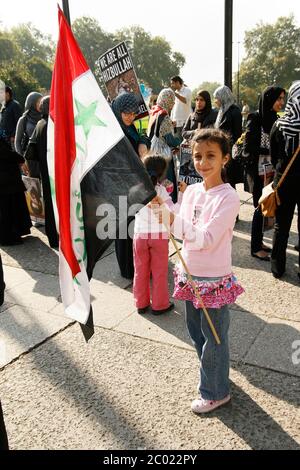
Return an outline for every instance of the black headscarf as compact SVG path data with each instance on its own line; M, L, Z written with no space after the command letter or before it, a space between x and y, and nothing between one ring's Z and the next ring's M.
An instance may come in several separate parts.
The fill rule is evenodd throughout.
M277 100L283 91L285 94L285 90L283 88L276 86L268 86L262 93L259 103L259 114L261 119L263 130L269 135L273 125L278 118L277 114L273 109L274 104Z
M197 119L197 121L203 123L206 118L210 113L212 109L211 97L208 91L204 90L201 90L197 92L197 97L200 96L204 99L206 104L205 108L201 111L197 111L197 109L195 109L195 116Z
M279 126L283 134L286 141L286 150L287 150L291 141L292 145L292 149L293 153L296 149L295 146L300 140L300 81L295 81L292 85L289 90L285 112L284 116L278 121Z
M41 114L44 119L48 119L49 111L50 100L50 96L48 95L42 98L40 105L40 110Z

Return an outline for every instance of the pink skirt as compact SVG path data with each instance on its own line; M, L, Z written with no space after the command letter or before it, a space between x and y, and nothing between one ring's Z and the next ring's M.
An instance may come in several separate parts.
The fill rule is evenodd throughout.
M244 290L233 273L216 280L214 278L211 282L207 277L203 280L193 279L195 285L199 293L206 308L213 308L217 309L222 307L222 306L235 303L238 296L242 294ZM178 266L174 270L174 281L175 285L174 289L173 298L177 300L189 301L193 302L194 307L198 309L202 307L201 303L196 296L190 282L187 277L186 273L182 272Z

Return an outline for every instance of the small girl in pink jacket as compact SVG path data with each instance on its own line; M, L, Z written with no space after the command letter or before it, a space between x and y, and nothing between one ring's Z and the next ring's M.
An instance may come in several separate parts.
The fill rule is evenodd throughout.
M151 314L158 315L168 312L174 308L174 304L170 302L169 298L168 279L168 256L169 234L164 225L160 223L148 206L144 206L136 215L135 218L133 248L134 260L134 271L133 294L138 313L143 314L147 313L151 306ZM164 185L160 183L165 179L168 166L168 161L164 157L155 155L148 155L142 160L155 187L157 194L170 211L179 211L181 197L187 185L184 183L180 183L178 203L174 204Z
M168 220L172 231L176 238L183 239L182 255L218 334L221 344L217 344L198 300L194 293L186 274L181 264L175 269L175 291L173 297L186 302L186 321L188 330L201 362L200 369L199 398L192 402L192 411L196 413L205 413L230 402L229 371L229 346L228 342L229 314L228 305L234 303L236 299L243 291L232 271L231 260L231 248L234 224L239 210L239 198L235 190L228 184L223 181L224 168L230 157L230 150L228 138L222 131L215 129L204 129L197 132L192 141L192 150L195 169L203 178L203 182L189 186L184 194L179 214L170 213L161 200L156 198L160 206L158 212L159 220Z

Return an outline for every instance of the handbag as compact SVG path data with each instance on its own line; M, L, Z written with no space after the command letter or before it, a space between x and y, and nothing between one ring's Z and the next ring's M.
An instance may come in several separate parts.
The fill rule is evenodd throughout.
M278 193L278 190L284 181L288 173L300 150L300 146L299 145L294 154L286 168L277 185L275 189L272 182L263 188L261 199L260 197L259 201L259 205L262 213L264 217L274 217L276 213L276 209L281 203Z
M153 136L151 140L151 146L150 150L152 155L161 156L168 160L169 161L171 160L172 154L171 149L164 140L157 135L158 120L158 116L156 119L154 132Z

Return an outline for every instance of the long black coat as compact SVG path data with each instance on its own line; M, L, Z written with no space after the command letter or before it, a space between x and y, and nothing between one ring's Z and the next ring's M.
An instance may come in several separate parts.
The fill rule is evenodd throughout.
M192 138L195 132L199 127L199 122L201 122L201 129L211 127L213 127L217 117L218 111L212 108L208 115L204 118L203 122L202 123L199 119L199 115L197 112L191 113L186 122L183 128L182 133L182 137L187 140Z
M275 123L271 131L270 135L271 157L272 163L275 169L275 173L274 182L276 186L292 157L294 152L299 144L299 137L295 140L295 144L293 149L291 143L286 149L286 141L281 131ZM284 186L288 186L289 180L298 181L298 187L300 192L300 153L292 165L285 180L283 184Z
M47 157L47 119L43 118L37 124L29 142L25 157L28 162L39 162L39 167L42 181L43 193L45 208L45 230L51 247L57 248L59 244L54 215L51 192L48 168Z
M26 191L21 177L19 166L22 163L24 163L24 158L17 153L13 151L7 142L1 139L0 142L0 195L7 194L13 194Z
M8 450L8 443L6 430L2 412L1 401L0 404L0 450ZM4 293L5 285L3 277L2 260L0 254L0 307L3 303L4 299Z
M218 128L226 132L230 135L231 145L235 143L242 134L242 115L240 110L237 105L233 104L227 111L223 116Z
M16 129L17 123L22 113L22 111L19 103L14 100L10 100L5 106L1 112L1 121L0 128L4 130L8 139L15 136Z
M261 131L262 125L260 116L258 112L256 112L249 115L247 122L245 137L243 148L243 152L247 159L247 165L245 171L245 178L244 187L245 191L252 193L254 186L261 186L262 190L263 185L259 176L258 171L258 164L260 152L261 136Z
M223 116L218 128L224 131L229 135L231 147L232 147L242 134L242 116L239 107L233 104L227 111ZM226 173L228 182L234 187L238 183L243 182L243 171L239 164L235 160L231 160L226 168Z
M12 150L8 143L1 139L0 142L0 243L4 245L9 245L19 243L22 236L30 233L31 221L25 197L25 187L22 181L19 166L24 161L23 157Z

